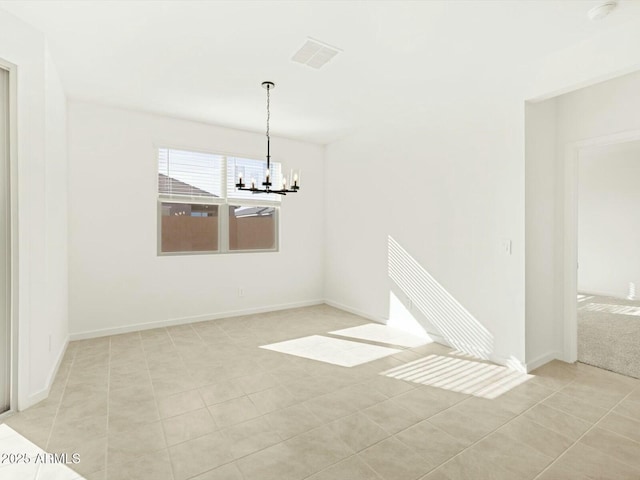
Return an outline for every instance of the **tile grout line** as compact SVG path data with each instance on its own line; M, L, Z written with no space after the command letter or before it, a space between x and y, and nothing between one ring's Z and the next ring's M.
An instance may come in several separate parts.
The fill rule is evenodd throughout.
M151 375L147 354L144 344L142 340L142 335L138 332L140 339L141 346L145 360L146 370L151 386L153 392L154 402L158 411L158 416L160 425L165 443L171 471L172 478L175 479L175 473L174 469L171 455L164 426L163 420L161 415L155 390L153 384L153 379ZM175 344L167 328L163 327L172 344L175 349Z
M526 412L532 408L548 399L550 397L556 394L556 393L561 390L554 390L553 393L546 397L538 401L538 402L527 409L520 414L506 422L484 436L476 442L470 445L463 450L458 455L462 453L467 449L472 447L477 443L481 441L485 438L504 426L505 425L521 415L525 414ZM354 456L357 456L359 452L358 452L353 453L353 454L341 459L336 462L329 465L322 469L317 472L313 472L310 476L312 476L329 468L337 463L348 459ZM467 400L468 400L474 397L470 395L465 398L455 403L438 413L442 413L462 403ZM408 429L412 427L416 424L427 420L436 415L432 415L432 416L415 423L411 425L406 428L399 431L394 434L390 435L384 439L386 439L392 437L403 431ZM213 469L208 470L206 471L210 471L225 465L232 463L235 465L238 459L234 459L229 462L224 463L220 465L219 465ZM271 445L251 453L257 453L270 447L274 445ZM572 381L561 387L562 388L564 388L574 382L576 380L572 380ZM446 462L444 462L433 469L434 470L439 467L451 460L454 456ZM244 473L236 466L237 469L244 478ZM318 428L327 425L332 422L328 422L325 424L314 428ZM173 342L173 339L169 333L167 332L173 343L175 348L175 342ZM255 417L257 418L266 417L267 414L263 414L259 416L261 417ZM398 395L393 395L395 396L389 397L386 399L389 400L397 396ZM356 382L353 384L361 384L364 382ZM280 440L282 441L278 443L284 443L286 441L284 440ZM305 402L298 402L298 404L302 404ZM344 417L339 417L341 418L351 415L350 413L349 415L345 415ZM371 445L366 448L369 448L374 445ZM201 472L199 475L207 472ZM248 455L239 458L243 458L249 455L248 453ZM372 420L372 422L377 424L376 422ZM307 431L311 431L315 429L311 429ZM375 376L371 377L375 379ZM302 433L306 433L307 432L302 432ZM199 335L197 336L201 338ZM343 387L341 388L345 388L347 387ZM563 412L561 413L565 413L567 412ZM294 438L296 437L292 437L290 438ZM177 347L176 350L178 350ZM197 335L197 330L196 333ZM146 361L146 356L145 359ZM577 418L579 417L574 417ZM379 443L381 442L376 442ZM364 450L366 449L361 449ZM429 473L428 471L427 474ZM304 477L307 478L309 477Z
M452 404L446 408L437 413L430 416L422 419L392 434L387 431L384 427L364 413L370 421L382 429L388 436L381 440L370 445L338 461L329 465L317 472L315 472L308 476L303 478L305 479L317 474L330 468L336 464L340 462L359 455L359 453L387 440L390 439L422 422L427 421L431 418L435 416L445 412L466 401L474 397L473 395L467 394L462 394L467 396L466 397ZM378 402L356 412L354 412L334 420L328 423L339 420L346 417L360 412L385 401L391 400L396 397L415 390L427 385L419 384L415 387L405 392L389 397L385 400L381 402ZM452 435L429 422L433 427L442 431L449 436L455 439ZM379 474L373 467L363 460L366 465L377 475ZM425 475L438 468L443 464L439 464L431 470L425 473ZM401 443L409 448L413 448L399 439L398 439ZM381 375L381 372L371 378L367 382L377 377L377 375ZM407 410L411 413L414 413L410 410ZM406 350L412 351L412 349L408 349ZM359 385L363 382L358 382ZM410 383L417 383L415 382L407 382ZM387 395L383 393L383 395Z
M359 456L360 453L402 433L418 424L428 420L433 417L447 411L460 404L472 398L474 396L468 394L464 394L468 396L456 402L439 412L416 422L392 434L385 430L384 427L374 420L370 418L364 413L370 421L382 429L388 436L364 448L357 452L327 466L319 471L302 478L307 479L317 474L330 468L340 462L355 457ZM418 387L388 398L382 402L378 402L366 408L370 408L371 407L392 399L405 393L408 393L420 388L421 385ZM381 478L383 478L379 472L365 460L361 460L377 475ZM432 425L436 428L455 439L452 435L429 422ZM439 464L431 470L427 471L424 475L425 475L440 467L443 464ZM355 413L350 413L333 421L328 423L342 419ZM413 450L413 448L405 443L398 439L405 446ZM405 409L411 413L415 413L410 410ZM364 410L363 409L356 412L357 413Z
M270 446L265 447L238 458L239 459L234 459L228 462L218 465L218 466L204 472L201 472L194 476L197 476L215 469L232 463L235 465L237 460L241 459L264 450L273 446L274 446L275 445L270 445ZM176 351L181 358L184 363L184 360L180 354L179 355L179 350L176 345L173 338L170 333L166 327L163 327L170 339ZM366 382L355 382L349 385L340 387L331 391L333 392L349 387L350 387L356 384L361 384ZM313 430L321 427L326 425L332 422L327 422L326 424L320 425L317 426L304 432L302 432L297 435L301 435L309 432ZM228 335L224 329L221 329L231 342L232 344L236 344L236 342ZM198 336L209 349L210 347L203 340L195 329L194 330L191 324L190 325L191 327L195 332ZM295 436L282 440L275 444L276 445L292 439L296 437ZM266 414L262 414L259 416L254 418L259 418L266 417L267 413ZM236 466L236 467L244 478L244 474L241 470L241 469ZM296 403L303 406L304 402L304 401L300 401ZM180 442L180 444L186 443L187 442L194 439L191 439L187 440L183 441L185 442ZM352 413L339 418L344 418L356 412L352 412ZM281 382L278 382L280 386L285 387ZM354 455L352 455L338 461L341 461L347 458L349 458ZM205 403L205 407L208 411L208 405L207 407L206 402L202 402ZM217 432L221 432L221 428L219 427ZM200 438L205 435L200 436L193 438ZM245 394L249 399L251 401L250 397L246 394ZM255 419L250 419L246 421L250 421ZM312 475L316 473L319 473L315 471ZM310 412L313 416L313 412L310 411ZM376 376L372 376L373 379ZM173 469L173 463L172 465L172 471ZM146 355L145 357L145 362L146 360ZM314 375L308 374L312 376ZM155 395L154 393L154 397L155 399ZM239 423L243 423L245 422L241 422ZM166 441L166 437L165 435L165 439ZM148 366L148 361L147 364ZM327 392L330 393L332 392ZM252 403L253 405L253 400ZM273 412L268 412L271 413Z
M611 413L614 413L632 421L639 422L634 418L618 412L607 411L605 407L601 407L588 404L591 406L606 411L599 419L594 422L590 420L580 417L570 412L563 410L552 405L544 405L548 407L582 421L595 424L607 416ZM563 386L556 393L569 397L571 399L583 401L581 397L561 391L572 383L578 379L575 379ZM617 407L622 402L627 399L632 402L640 404L640 403L632 399L628 399L629 396L636 391L640 392L640 384L636 386L617 403L612 408ZM619 433L611 431L605 427L600 427L624 437L629 438ZM630 439L638 443L640 443L638 440ZM633 376L628 378L634 378ZM609 372L611 371L605 370ZM534 422L540 424L538 422Z
M77 349L75 349L70 363L69 370L67 373L64 383L64 387L57 405L56 410L49 432L45 446L43 450L48 451L49 449L49 445L53 433L53 429L55 425L62 403L67 387L68 383L75 360L77 353ZM36 479L40 471L41 466L40 465L36 471ZM78 473L74 469L73 472ZM55 383L55 377L54 380Z
M503 424L499 426L475 442L464 449L453 457L433 468L433 469L426 473L427 474L436 469L447 463L457 456L461 454L466 450L473 447L473 446L481 441L488 436L497 431L504 426L527 412L539 404L541 404L549 398L559 392L564 388L575 382L576 378L561 387L557 390L555 390L548 396L543 398L536 403L530 407ZM393 434L390 434L384 439L361 450L362 451L366 450L366 448L370 448L378 443L387 439L393 437L402 432L410 428L423 421L427 421L434 416L447 411L452 408L474 397L473 395L468 395L467 397L455 403L443 410L431 416L421 420ZM252 454L257 453L280 443L284 443L285 441L290 440L296 436L284 439L274 445L270 445L263 448L255 451L243 456L224 463L217 466L212 469L199 473L198 475L202 474L223 466L233 463L236 467L239 472L244 476L243 472L236 466L236 461L246 457ZM314 472L310 475L303 478L308 478L327 469L340 462L348 459L358 455L360 451L354 453L335 462L316 472ZM333 422L328 422L308 430L300 433L300 435L321 427L326 426ZM547 407L551 408L564 414L567 414L582 421L586 421L585 420L560 410L547 405ZM357 413L358 412L353 412L332 421L339 420L345 418L350 415ZM364 382L356 382L348 386L352 386L358 384L364 384L368 382L366 381ZM255 418L261 418L265 417L269 413L265 413ZM390 400L399 395L395 395L391 397L389 397L384 401ZM633 392L628 393L620 402L624 400L624 399ZM302 401L296 403L301 405L305 403ZM382 428L378 423L370 419L374 423ZM172 341L174 345L173 339L169 333L167 332ZM337 391L348 387L343 387L338 389L334 391ZM446 431L442 431L444 432L451 436ZM205 403L205 408L209 409L208 408ZM378 403L371 405L372 407ZM246 421L250 421L254 419L250 419ZM420 389L420 386L415 387ZM248 397L247 393L244 395ZM554 460L550 465L556 461ZM375 379L375 376L371 377ZM198 335L199 339L201 337ZM283 410L282 408L278 410ZM243 421L239 423L244 423ZM538 424L538 422L533 422ZM602 418L604 418L605 414ZM544 428L548 428L543 426ZM388 432L384 431L387 433L390 433ZM145 359L146 362L146 356ZM196 333L197 335L197 330ZM543 386L545 385L540 385ZM251 401L250 397L249 398ZM382 402L377 402L380 403ZM435 427L438 428L440 427ZM201 437L196 437L199 438ZM454 438L456 437L451 437ZM185 442L180 442L183 443ZM375 468L374 471L375 473Z
M430 416L420 420L392 434L385 430L384 427L374 420L370 418L365 414L370 421L382 429L382 430L389 435L383 439L368 446L364 448L357 452L329 465L322 469L307 476L308 477L303 477L303 480L311 477L316 474L326 470L339 463L353 457L357 457L360 453L391 438L395 437L399 434L413 427L418 424L428 420L433 417L440 414L445 412L466 401L476 397L470 394L463 394L467 396L466 397L452 404L446 408L439 412ZM427 385L420 384L412 389L393 396L388 398L382 402L378 402L365 408L369 408L385 401L392 400L393 398L418 389ZM375 469L364 460L362 460L373 472L381 478L384 478ZM455 457L453 457L438 465L424 474L425 475L438 468L449 461ZM478 442L495 431L500 428L507 423L508 423L514 419L510 419L509 421L501 425L494 430L489 433L484 437L481 438ZM339 418L327 423L327 424L341 419L358 412L365 410L366 409L362 409L362 410L355 412L349 414ZM446 434L457 440L454 436L429 422L433 426L438 429L443 431ZM409 448L413 448L399 439L398 439L401 443ZM369 381L375 378L382 373L378 373L378 374L373 376ZM476 444L475 443L467 447L468 448ZM462 453L462 451L455 455L456 456ZM407 409L409 412L413 413L412 411ZM413 349L407 349L411 351ZM414 382L408 382L411 383L416 383ZM363 382L358 382L359 384ZM467 449L465 448L463 451Z
M231 461L227 462L224 463L213 468L197 474L188 478L195 478L206 473L226 465L233 464L233 465L243 478L244 479L245 478L244 474L241 470L236 464L236 460L234 457ZM196 388L196 389L201 399L205 409L206 409L214 424L219 429L217 430L224 438L224 433L223 433L221 428L217 425L217 423L213 417L209 408L200 391L201 386ZM198 331L194 328L192 324L190 324L191 328L193 329L197 336L203 343L209 351L212 347L208 345L200 335ZM222 332L229 340L232 344L234 343L230 336L222 328L218 327ZM251 400L246 393L244 394L249 398L250 402ZM231 457L233 457L233 455L230 451ZM172 466L173 469L173 462L171 462ZM196 438L201 438L202 436L198 437ZM264 449L268 448L270 447L264 447L266 448ZM178 355L180 355L179 352ZM173 343L173 338L172 341ZM175 479L175 474L174 477Z
M65 379L64 384L63 390L61 394L60 399L56 408L56 412L54 416L52 425L48 435L47 440L45 447L48 451L50 440L51 442L51 437L53 432L53 428L56 422L62 403L67 387L69 379L75 360L77 353L77 349L75 349L70 363L71 363Z
M169 455L169 460L171 465L172 475L175 480L175 473L169 446L166 437L166 432L164 431L163 420L161 417L160 420L161 426L167 447L167 451ZM212 416L208 406L204 400L199 389L202 387L196 387L195 390L197 390L204 405L204 409L206 409L212 420L214 424L217 428L217 432L222 434L220 426L215 421ZM180 358L184 364L184 359L180 353L171 334L167 328L163 327L173 346L177 354ZM217 466L212 469L207 470L199 473L189 478L193 478L227 464L234 463L235 459L224 463ZM174 447L196 439L200 438L215 432L212 432L192 438L191 438L170 447ZM210 348L194 328L189 324L192 329L207 348ZM150 379L152 382L152 390L153 388L153 383L148 366L148 363L145 352L145 361L147 365L147 369ZM223 332L228 338L231 343L234 343L232 339L223 330ZM157 405L157 401L154 389L154 400L156 400L156 407ZM242 473L239 468L238 469L242 475ZM143 348L144 351L144 345Z
M503 423L457 453L450 458L425 473L423 476L425 476L447 464L491 435L506 425L527 413L529 411L537 406L558 392L558 390L554 390L551 394L539 400L531 406L521 412L507 421ZM451 407L448 408L437 414L430 417L431 418L450 409ZM573 380L561 388L563 388L575 381ZM459 402L457 405L463 402Z
M360 410L352 412L328 422L321 425L318 425L308 430L301 432L297 435L290 437L286 439L281 439L281 441L273 445L270 445L257 450L248 454L242 456L229 462L226 462L214 468L198 474L190 478L194 478L201 474L206 473L226 465L233 463L244 478L246 479L241 469L236 465L236 461L254 454L265 450L272 447L293 439L299 436L307 433L322 427L328 426L329 424L360 412ZM343 458L335 462L330 464L318 471L314 472L307 476L302 478L304 479L308 478L329 468L340 462L348 459L354 456L357 456L359 452L354 452L354 453ZM370 379L363 381L355 382L349 385L340 387L336 389L326 393L312 398L320 397L328 394L337 392L337 391L357 385L365 384L377 376L373 375ZM297 402L297 403L293 405L299 405L303 406L309 410L310 414L314 416L317 420L321 420L307 407L303 405L308 399L306 400ZM267 416L268 414L274 412L268 412L252 419L246 420L249 421L254 420L258 418L262 418ZM366 447L367 448L393 436L390 434L381 441ZM467 399L466 398L452 405L453 406ZM370 407L376 405L383 402L377 402L370 406ZM390 400L393 397L387 397L384 401ZM253 402L247 394L245 394L249 399L253 403ZM286 355L285 353L277 352L282 355ZM376 422L370 419L374 423L379 426ZM286 387L279 383L283 388ZM285 408L277 410L276 411L282 410ZM370 466L370 468L377 474ZM387 433L386 430L382 429ZM364 448L360 451L365 450ZM269 423L268 420L265 421ZM239 423L244 423L247 421ZM412 426L416 424L410 425ZM345 446L349 446L345 444ZM382 394L385 395L387 394ZM287 408L289 407L284 407ZM418 423L420 422L415 422ZM238 425L240 424L235 424ZM406 427L409 428L411 427Z
M558 389L549 389L554 391L549 395L539 400L534 404L519 414L518 414L493 430L472 444L465 448L460 452L446 461L437 466L425 474L428 475L432 471L438 468L447 463L457 456L461 454L468 449L474 446L485 438L521 416L525 414L530 410L540 404L544 402L552 396L562 391L561 390L574 383L578 379L574 379L569 382ZM601 420L605 418L609 414L621 403L629 397L635 390L634 388L632 391L628 393L619 401L604 415L596 422L577 440L572 444L558 457L549 464L543 471L539 473L536 477L537 478L560 458L572 447L594 428L600 424ZM380 441L382 441L395 436L423 421L427 421L431 418L441 413L445 412L466 401L474 397L475 396L468 395L467 397L460 400L441 411L429 417L422 419L403 429L393 434L389 434L386 438ZM66 375L66 379L64 385L63 392L58 404L54 418L54 425L58 414L61 408L62 403L62 399L68 385L69 379L71 376L72 367L77 359L76 357L79 350L74 351L69 370ZM382 402L377 402L368 407L355 411L331 421L315 427L306 431L301 433L300 435L321 427L327 426L333 422L333 421L338 420L363 411L368 408ZM310 476L316 475L316 474L326 470L337 463L341 462L358 455L361 452L371 447L376 444L373 444L363 449L345 457L332 464L325 467L317 472L313 472ZM371 380L376 378L376 375L373 375L369 378L356 382L351 383L348 385L337 389L336 391L347 388L360 384L364 385L368 384ZM112 343L110 337L109 344L109 361L108 372L107 391L109 394L110 388L110 376L112 348ZM227 464L233 463L236 467L240 474L244 477L244 473L237 467L236 458L230 461L217 466L212 469L206 471L216 470L215 469ZM184 363L184 358L180 354L178 349L173 338L169 332L166 332L170 339L179 356ZM202 338L196 329L190 324L191 327L194 331L197 336L204 344L209 351L211 348ZM568 413L561 410L548 405L546 405L547 407L583 421L585 420ZM146 355L146 351L142 345L142 349L145 354L145 363L147 368L147 372L150 378L151 378L148 361ZM274 445L271 445L238 458L244 458L250 455L274 446ZM385 394L386 399L382 401L392 400L399 395L388 396ZM51 438L53 429L53 425L49 432L49 436L47 441L47 445ZM295 405L300 405L304 406L305 401L296 401ZM286 386L277 380L278 385L287 390ZM270 412L262 414L257 418L265 418ZM154 393L154 398L157 408L158 406L158 399ZM276 444L277 445L295 437L296 436L288 438L290 439L282 440ZM198 393L202 400L202 395L199 390L199 387L197 387ZM616 432L611 432L622 437L628 438ZM166 443L166 434L163 428L163 433L165 437L165 445ZM107 406L107 419L109 412L109 406ZM379 426L381 426L373 420L369 419L374 423ZM205 407L208 411L208 407L204 401ZM196 475L196 476L200 475L206 472L202 472ZM282 410L289 407L285 407L277 410ZM376 470L369 466L374 472ZM162 427L162 417L160 420ZM226 331L222 330L225 334L226 336ZM315 396L311 398L316 398L319 396ZM255 406L255 403L249 398L252 402ZM173 469L173 464L171 464L171 468ZM105 474L107 469L105 465ZM416 388L420 388L419 384ZM578 398L572 396L570 398ZM250 421L254 419L250 419L246 421ZM626 463L622 462L621 463L626 465ZM245 393L246 397L249 395ZM451 436L445 431L442 432L446 433ZM139 332L138 334L139 338L140 336ZM603 426L598 428L604 428ZM440 428L436 426L435 428ZM280 436L281 440L283 438ZM313 415L313 412L310 413ZM152 387L153 389L153 382ZM609 431L608 429L605 430Z
M572 448L577 444L590 432L597 427L600 422L608 415L634 391L632 390L621 399L612 407L608 411L580 436L576 440L548 465L537 475L535 476L533 480L537 479L545 472L549 469L555 464ZM611 456L605 452L601 452L605 455L612 458L614 460L632 468L637 469L637 467L634 467Z

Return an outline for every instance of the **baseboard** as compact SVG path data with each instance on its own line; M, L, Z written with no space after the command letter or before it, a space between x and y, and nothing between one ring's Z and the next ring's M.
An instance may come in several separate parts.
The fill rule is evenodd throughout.
M309 301L294 302L286 304L282 304L238 310L229 311L203 315L170 319L152 322L142 323L89 331L73 333L69 336L71 341L88 339L152 329L198 322L260 313L264 313L323 304L325 300L307 300Z
M28 396L23 404L18 404L18 411L24 410L47 398L48 397L53 383L59 370L61 364L67 349L70 340L70 336L67 336L62 348L61 348L53 368L50 372L46 382L45 388Z
M324 303L335 308L360 316L368 320L387 325L388 320L387 318L379 317L375 316L351 307L329 300L325 299ZM439 334L426 331L425 336L430 339L434 342L450 347L449 343Z
M379 317L357 309L353 308L331 300L325 299L323 303L333 307L362 317L366 319L374 321L378 323L385 324L387 323L387 319L383 317Z
M491 353L487 359L485 359L523 373L527 373L527 365L513 357L507 358ZM388 319L376 316L331 300L325 299L325 303L331 306L379 323L386 324ZM426 332L427 336L436 343L452 348L459 348L452 345L443 337L439 334L431 332Z
M579 290L579 294L591 296L598 296L609 297L626 300L629 298L626 295L618 293L610 292L596 291L592 290L588 289L590 290Z
M540 367L553 360L557 359L561 359L562 355L561 352L549 352L540 356L539 356L531 361L526 363L526 369L527 373L532 371Z

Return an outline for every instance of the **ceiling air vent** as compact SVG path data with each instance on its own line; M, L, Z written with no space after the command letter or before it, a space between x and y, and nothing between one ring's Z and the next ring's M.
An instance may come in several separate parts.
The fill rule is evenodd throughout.
M342 50L311 38L308 38L303 46L293 55L292 60L295 62L307 65L313 68L318 69L322 67Z

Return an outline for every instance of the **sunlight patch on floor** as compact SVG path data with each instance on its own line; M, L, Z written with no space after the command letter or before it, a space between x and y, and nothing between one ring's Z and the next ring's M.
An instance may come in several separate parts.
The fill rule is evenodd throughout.
M517 386L527 381L534 376L515 371L507 367L446 356L430 355L426 357L391 369L381 373L381 375L411 382L440 388L490 399L495 398Z
M357 342L316 335L310 336L262 346L260 348L266 349L332 364L347 367L352 367L401 352L402 350Z
M431 343L430 338L416 336L400 330L380 324L364 324L359 326L333 331L328 333L341 336L401 346L411 348Z
M635 316L640 316L640 307L636 306L628 305L606 304L594 303L590 303L580 308L581 310L617 314Z
M6 424L0 424L0 455L6 459L0 466L0 477L4 480L45 480L49 479L62 480L85 480L82 476L62 463L52 463L52 457Z

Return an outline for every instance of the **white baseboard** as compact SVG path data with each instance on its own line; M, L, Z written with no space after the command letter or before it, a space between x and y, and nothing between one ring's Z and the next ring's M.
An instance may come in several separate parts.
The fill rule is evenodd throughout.
M344 311L357 315L369 320L386 325L389 319L383 317L379 317L339 303L329 300L325 300L325 304ZM424 334L434 342L441 344L445 346L451 346L442 336L436 333L431 332L427 332Z
M507 358L490 353L487 359L497 364L502 365L517 371L524 373L528 371L528 366L513 357ZM379 323L386 324L388 319L376 316L331 300L325 299L325 303L331 306ZM451 348L458 348L450 344L445 338L438 334L431 332L426 332L427 335L435 342Z
M490 361L498 365L501 365L516 371L524 373L528 372L526 365L519 360L512 357L509 358L498 355L494 353L488 353L486 357L480 357L473 353L471 350L467 351L459 346L453 345L440 335L429 333L428 335L436 342L475 357Z
M22 403L18 405L18 411L24 410L47 398L48 397L53 383L55 379L62 361L66 352L70 339L68 336L59 352L55 363L47 378L45 388L28 396Z
M312 300L260 307L222 312L203 315L170 319L151 322L134 324L82 332L72 333L70 336L70 340L74 341L139 331L204 321L232 317L283 310L323 304L324 300Z
M383 317L379 317L357 309L353 308L331 300L325 299L324 303L335 308L360 316L366 319L374 321L378 323L385 324L387 323L387 319Z
M629 299L625 294L621 294L618 292L612 292L596 291L589 289L584 289L586 290L579 289L579 294L591 296L597 296L610 297L620 299Z
M540 367L553 360L562 358L562 352L549 352L542 355L526 363L526 369L527 373L532 371Z

